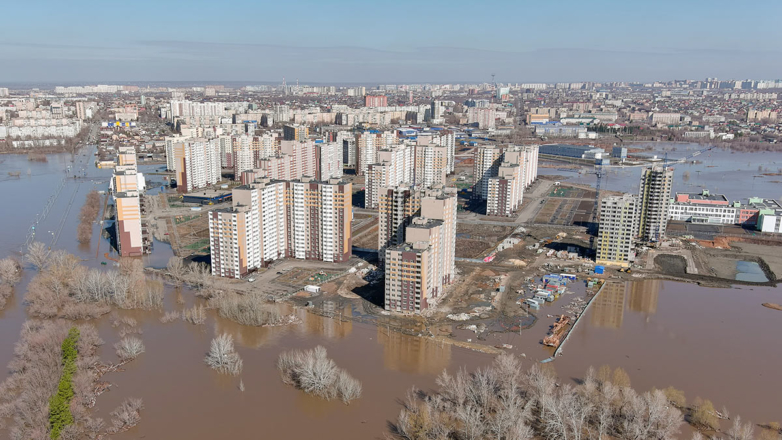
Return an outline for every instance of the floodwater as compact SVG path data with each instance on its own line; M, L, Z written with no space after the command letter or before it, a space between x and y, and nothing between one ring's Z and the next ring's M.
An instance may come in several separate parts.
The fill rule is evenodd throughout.
M779 337L782 332L782 312L762 307L762 302L781 302L782 290L769 287L709 288L697 285L655 280L608 284L584 316L564 348L562 356L552 363L561 378L578 378L590 365L596 368L604 364L623 367L629 373L634 389L643 390L673 386L684 391L690 403L697 396L711 400L717 408L727 407L731 413L757 423L781 420L782 395L779 383L779 373L782 369L782 352Z
M774 199L782 198L782 175L762 175L782 173L782 152L733 152L716 148L690 159L689 163L673 164L674 174L672 192L699 192L703 189L707 189L713 194L724 194L731 201L753 196ZM642 167L631 167L621 168L611 167L605 168L601 189L634 193L638 191ZM638 143L625 145L629 148L651 146L655 149L638 154L650 157L655 154L662 160L666 151L671 161L686 157L697 151L708 147L700 144L688 143ZM564 181L595 186L596 178L594 174L564 172L555 168L538 168L541 175L565 175ZM699 162L693 165L692 160Z
M194 326L181 321L168 324L158 322L162 312L126 311L118 313L136 318L147 350L124 371L104 376L115 385L98 399L95 412L104 419L126 397L141 397L146 405L139 425L118 438L312 438L379 439L399 413L400 402L410 388L433 389L436 375L444 369L476 368L492 361L489 355L392 332L383 327L322 317L296 310L303 323L285 327L259 328L240 326L210 314L205 326ZM564 348L564 355L550 364L564 382L582 377L588 366L624 367L638 391L671 386L684 390L690 401L698 395L758 423L781 419L782 396L777 389L782 360L778 336L782 331L782 312L761 307L762 302L782 303L782 289L763 287L716 289L674 282L642 281L607 286L583 317ZM0 257L18 254L27 230L65 175L64 168L71 163L69 155L50 155L47 163L28 162L26 156L0 156L0 225ZM363 383L363 396L348 406L309 396L281 382L274 363L282 350L310 348L320 344L328 349L330 357ZM78 255L90 267L102 267L103 254L110 251L108 241L99 237L97 226L89 246L81 246L75 241L78 213L89 189L105 189L111 171L92 168L92 156L83 156L87 179L67 180L46 219L38 221L38 239ZM553 350L540 344L555 316L572 297L585 294L582 281L568 285L572 293L538 310L539 323L519 333L495 333L484 343L513 345L513 352L525 355L524 366L550 357ZM25 315L22 298L26 284L35 273L29 269L0 316L0 365L8 365ZM245 367L240 377L226 377L211 371L202 361L212 338L223 331L233 335ZM96 322L105 344L101 351L102 359L114 359L113 344L119 338L108 316ZM168 288L165 301L165 310L180 310L195 303L192 291ZM145 264L161 267L172 253L166 243L156 243L152 256L144 258ZM452 328L458 339L475 339L474 332ZM343 316L356 315L350 306L338 306ZM6 179L7 171L22 171L21 179ZM241 378L247 390L237 389Z
M757 282L767 282L768 279L760 266L757 262L749 261L736 261L736 269L737 273L735 279L740 281Z
M294 326L271 328L243 327L211 316L205 326L194 326L181 321L165 325L158 323L158 314L147 314L140 320L147 352L127 366L127 371L104 376L117 387L99 398L96 412L104 417L127 396L143 397L145 406L141 423L134 429L117 437L123 439L148 438L178 438L201 439L228 438L346 438L356 439L379 438L399 412L399 401L413 385L425 389L434 389L434 378L445 368L452 370L462 366L471 369L491 361L490 356L391 332L380 327L325 318L299 310L303 323ZM362 397L347 406L338 401L326 401L306 394L281 382L275 363L281 351L299 348L307 349L323 344L332 359L363 383ZM219 375L208 368L202 361L211 339L223 331L235 335L238 351L244 362L243 373L238 377ZM237 388L241 378L245 386L244 393Z

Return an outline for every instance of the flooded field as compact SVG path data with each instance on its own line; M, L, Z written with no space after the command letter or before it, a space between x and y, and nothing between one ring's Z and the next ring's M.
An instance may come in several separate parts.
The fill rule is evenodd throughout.
M433 388L436 375L444 369L475 368L492 362L490 355L393 332L384 327L317 316L299 308L300 325L266 328L243 327L210 314L205 325L197 326L178 321L165 325L159 320L163 312L119 312L137 319L147 351L127 366L127 371L104 376L116 386L98 398L95 412L104 419L126 397L141 397L145 405L140 425L116 438L188 438L195 439L267 437L272 438L309 438L314 437L354 439L380 438L400 410L399 402L413 385L424 390ZM778 336L782 331L782 312L760 306L763 302L782 303L782 289L749 287L716 289L674 282L646 281L608 286L595 301L564 347L564 355L550 364L564 383L581 377L589 366L609 365L626 369L636 390L674 386L683 390L690 401L698 395L758 423L781 419L782 397L775 388L782 362ZM88 154L71 163L69 155L51 155L48 162L28 162L26 156L0 156L0 225L0 256L17 255L29 227L62 180L67 166L86 170L87 178L67 180L45 220L39 220L37 239L80 256L88 266L99 267L110 247L95 227L90 245L79 245L75 238L79 209L90 189L105 190L111 170L95 170ZM280 352L294 348L311 348L320 344L328 349L330 357L363 383L363 396L347 406L337 401L325 402L281 383L275 364ZM522 330L512 318L489 324L494 333L478 342L473 331L456 328L458 323L443 326L458 339L493 345L510 344L527 367L551 356L554 349L540 345L554 319L572 299L586 294L582 281L569 284L570 293L537 311L538 323ZM26 315L22 299L25 287L35 272L29 267L14 296L0 314L0 365L8 365ZM233 335L245 367L240 377L219 376L202 362L211 339L224 331ZM115 359L112 345L119 338L109 315L96 322L105 343L101 354L104 359ZM165 310L181 310L196 302L192 291L166 288ZM168 244L157 242L152 255L144 258L145 266L163 267L172 253ZM6 179L7 171L21 170L21 178ZM349 304L341 311L344 317L356 314ZM737 272L752 274L753 267L737 267ZM247 389L242 393L238 388L240 378ZM481 231L468 231L473 240ZM756 195L777 197L757 191Z
M708 189L714 194L725 194L731 201L752 196L777 199L782 195L782 152L762 152L758 153L732 152L727 150L713 149L694 158L685 164L674 164L673 192L698 192L703 188ZM642 167L624 168L606 168L601 188L609 190L628 192L637 191ZM626 144L628 148L651 146L653 149L640 154L647 156L657 155L661 160L667 151L670 161L685 157L707 146L689 143ZM541 168L538 173L552 175L564 175L564 181L595 186L595 174L582 174L575 172L564 172L555 168ZM693 165L692 160L699 162Z

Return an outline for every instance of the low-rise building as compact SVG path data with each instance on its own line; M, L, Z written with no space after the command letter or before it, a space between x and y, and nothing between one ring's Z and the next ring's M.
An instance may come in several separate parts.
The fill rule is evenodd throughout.
M674 199L669 206L669 220L683 221L697 223L728 224L733 224L736 219L736 208L732 206L724 195L711 194L709 191L704 189L701 193L677 193Z
M733 206L736 210L736 216L735 223L744 226L757 226L761 214L771 215L778 210L782 210L782 206L776 200L757 197L752 197L734 202Z

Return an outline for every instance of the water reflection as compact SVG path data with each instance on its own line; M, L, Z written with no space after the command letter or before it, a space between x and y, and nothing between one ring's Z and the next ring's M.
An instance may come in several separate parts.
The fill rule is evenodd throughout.
M333 301L324 301L320 311L327 317L321 316L314 313L309 313L305 312L299 315L302 319L303 323L297 326L297 332L301 335L319 335L331 339L341 339L346 337L353 331L353 322L348 318L352 316L352 310L351 305ZM333 319L327 316L333 316Z
M643 281L630 283L630 298L628 308L632 311L640 312L651 315L655 314L657 310L659 292L662 286L662 280L645 280Z
M598 327L617 329L621 328L623 320L624 310L624 303L627 292L629 288L628 284L623 282L608 282L601 290L598 296L593 300L592 309L591 322L593 326Z
M377 339L383 346L383 354L384 366L388 369L407 373L422 374L438 374L449 365L451 357L451 344L439 344L423 338L411 337L398 332L392 331L385 327L377 326Z

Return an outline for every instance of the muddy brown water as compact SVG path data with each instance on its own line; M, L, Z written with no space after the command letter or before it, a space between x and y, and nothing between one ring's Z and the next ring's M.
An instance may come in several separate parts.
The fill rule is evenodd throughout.
M400 410L399 402L411 386L433 389L436 375L442 370L473 369L491 362L492 356L388 331L382 327L321 317L298 310L303 323L285 327L263 328L243 327L210 314L206 325L195 326L179 321L165 325L158 321L163 312L130 311L118 313L136 318L147 350L124 371L104 377L115 385L99 398L94 412L104 418L126 397L141 397L146 405L140 425L117 438L312 438L379 439ZM634 387L640 390L671 385L684 390L690 401L698 395L758 423L782 419L782 397L778 385L778 372L782 370L782 353L778 337L782 332L780 312L760 306L763 302L782 303L782 289L749 287L716 289L674 282L648 281L617 285L605 290L585 315L564 348L564 355L551 364L562 382L582 377L588 366L610 365L627 369ZM0 256L17 255L27 228L63 176L63 165L70 163L67 155L51 155L48 163L30 163L25 156L5 156L0 168L0 202L6 209L0 210ZM310 348L320 344L327 348L332 359L364 383L362 397L348 406L309 396L281 383L274 363L281 351L296 348ZM41 230L50 231L63 222L63 231L55 246L80 256L86 265L98 268L110 245L95 232L90 246L79 246L75 239L78 212L89 189L104 189L110 171L87 168L90 184L68 182ZM541 308L537 325L520 333L494 333L484 342L491 345L512 344L514 353L526 355L525 366L551 356L553 350L539 344L551 323L572 295L565 295L558 301ZM9 364L25 314L22 298L25 286L34 273L30 268L0 316L0 366ZM213 372L202 362L212 337L223 332L233 334L245 367L240 377L227 377ZM103 359L115 360L112 344L119 338L109 315L96 323L106 343L101 350ZM180 310L195 303L192 292L169 288L166 293L165 310ZM170 248L160 242L145 264L161 267L170 256ZM476 339L475 333L452 326L456 339ZM2 180L7 170L23 170L20 180ZM584 294L583 284L570 284L575 296ZM74 205L62 221L68 201L75 190ZM245 383L245 392L238 391L239 378ZM186 300L184 305L174 302L178 294ZM345 317L353 312L344 308ZM31 177L24 176L29 166Z

